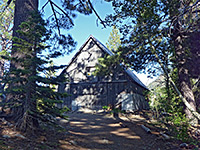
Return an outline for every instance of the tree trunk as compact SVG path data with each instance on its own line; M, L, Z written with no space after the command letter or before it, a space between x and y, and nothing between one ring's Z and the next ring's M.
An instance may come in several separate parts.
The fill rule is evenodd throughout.
M21 106L18 106L11 109L11 113L12 119L16 122L16 126L20 129L27 130L28 127L35 125L37 125L37 121L30 116L29 117L29 112L36 109L36 103L33 99L32 101L30 94L33 94L31 90L27 88L27 90L25 94L24 92L25 101L23 101ZM20 39L26 40L25 38L19 35L16 31L20 29L19 26L21 23L27 21L30 16L31 18L31 13L37 11L38 9L38 0L16 0L15 3L14 22L13 33L13 37L22 38ZM17 51L17 47L13 46L12 49L11 56L12 58L10 67L11 77L17 77L12 71L16 69L23 69L22 64L22 63L16 61L16 60L24 58L26 56L22 53L24 52ZM7 102L12 101L16 99L21 97L15 94L9 93L6 98ZM12 82L8 85L11 90L14 86L18 85L19 86L23 84L21 83L16 83ZM13 44L15 44L14 41Z
M187 69L183 67L179 67L179 72L178 70L179 77L180 89L184 97L188 102L190 104L194 111L196 111L196 103L195 98L193 93L192 88L190 81L190 79L188 73L188 69ZM189 119L191 119L192 124L197 124L198 122L196 118L194 118L194 117L190 110L186 107L185 108L186 117Z
M179 88L183 96L187 101L190 105L192 107L193 111L196 111L196 104L194 95L192 89L190 78L191 78L188 67L189 65L189 59L192 59L192 56L189 56L188 53L188 49L190 52L191 48L191 47L187 45L186 40L187 38L185 33L181 31L185 31L182 29L181 30L181 25L177 22L176 26L175 24L174 37L174 42L176 59L177 69L178 67ZM192 113L188 108L189 107L185 107L186 118L191 119L191 124L197 124L198 122L198 120L194 117Z
M19 25L23 22L28 21L26 20L30 17L30 13L36 11L38 11L38 0L16 0L15 3L14 21L13 33L13 37L16 37L24 39L22 38L24 37L20 37L18 33L15 31L19 30ZM23 57L23 53L21 53L15 50L14 46L11 53L11 55L12 57L17 58L21 58ZM15 62L11 61L10 71L11 70L15 68L21 68L20 64Z
M189 33L187 34L186 45L188 45L189 49L189 54L187 52L186 55L189 55L190 58L191 59L187 59L186 66L187 71L189 72L189 77L188 82L191 79L196 79L200 78L200 57L199 53L200 43L200 33L198 32L192 32L194 33ZM195 95L195 91L194 91L192 86L190 82L189 83L190 87L190 93L187 94L192 95L192 99L193 98L191 103L197 112L198 101L197 101L198 99L196 95ZM188 114L188 109L186 109L186 113ZM187 87L185 87L188 92L189 90L187 90ZM197 95L198 93L198 92L196 93ZM182 78L184 78L183 76ZM183 82L182 84L184 84ZM190 102L189 100L188 102Z
M174 82L170 76L168 76L169 78L169 80L172 86L175 91L179 96L185 105L186 108L187 106L187 108L194 117L195 118L198 120L200 120L200 114L196 111L196 107L191 106L190 104L183 95L177 87L177 86ZM154 54L156 58L157 58L158 62L160 65L165 74L165 75L169 75L168 71L167 70L157 54L155 53ZM150 43L152 48L154 51L155 52L155 47Z

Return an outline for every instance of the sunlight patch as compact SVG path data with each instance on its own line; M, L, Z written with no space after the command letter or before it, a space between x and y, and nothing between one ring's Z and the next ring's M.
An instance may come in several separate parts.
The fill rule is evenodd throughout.
M111 133L117 136L121 136L129 139L142 139L138 136L129 134L128 132L130 132L130 130L126 128L122 128L124 129L119 129L115 131L112 131Z

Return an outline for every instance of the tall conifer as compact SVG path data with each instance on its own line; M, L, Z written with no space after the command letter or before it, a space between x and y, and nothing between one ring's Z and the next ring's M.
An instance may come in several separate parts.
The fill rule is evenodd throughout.
M117 26L113 26L113 28L111 32L107 42L106 43L106 47L113 52L116 52L119 47L121 44L120 36L119 31L116 27Z

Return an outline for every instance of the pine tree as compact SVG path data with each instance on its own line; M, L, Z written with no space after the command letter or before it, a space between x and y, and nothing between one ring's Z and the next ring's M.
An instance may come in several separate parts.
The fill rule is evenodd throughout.
M53 14L47 21L48 28L50 28L51 32L51 39L52 50L56 50L56 52L55 53L51 55L51 57L55 57L60 54L63 55L72 51L75 49L76 43L70 34L66 35L61 34L60 31L62 29L68 30L72 28L74 25L73 20L76 15L77 12L87 15L91 14L92 12L90 7L85 7L88 6L88 0L87 2L80 0L82 1L61 1L62 7L59 6L55 4L52 0L48 0L46 4L41 8L43 9L48 4L49 4L52 10ZM19 32L15 32L19 29L19 25L23 22L26 22L29 17L30 17L31 13L39 11L38 10L38 6L39 0L16 0L15 3L14 22L13 33L13 37L16 37L25 40L24 36L20 36ZM20 58L22 62L23 61L23 57L25 57L23 52L18 50L17 46L13 40L12 44L13 50L12 48L11 55L12 59L10 61L10 66L9 71L14 71L17 69L22 69L21 62L14 60ZM14 99L12 98L16 96L9 92L6 96L6 101L9 101L9 99ZM15 84L10 82L9 84L9 88L12 88L16 86ZM9 6L11 1L12 2L15 0L11 0L7 1L7 6ZM57 32L54 31L56 28Z
M16 62L22 67L13 69L9 73L9 83L16 86L11 86L7 88L6 92L13 94L12 98L8 100L5 107L11 108L11 114L9 115L16 123L16 127L21 130L26 131L34 131L39 125L39 120L45 121L44 114L61 115L61 110L56 107L56 103L63 102L58 99L64 95L57 92L49 85L55 85L62 81L56 77L51 77L47 78L43 73L49 71L54 72L55 69L59 69L61 67L57 66L48 65L51 61L51 57L55 58L61 55L51 50L49 46L44 44L50 37L50 32L47 31L45 22L38 13L34 13L28 20L27 22L23 22L19 27L18 34L23 37L23 39L14 37L15 44L14 45L15 50L22 53L23 51L23 57L9 57L14 62ZM49 48L49 55L44 54L44 51L48 51Z
M117 26L113 26L113 28L111 32L107 42L106 43L106 47L113 52L113 57L107 54L103 57L98 59L98 65L97 63L96 68L94 74L97 75L102 76L106 75L111 74L115 71L116 71L116 68L119 69L118 64L119 66L119 60L117 56L119 55L114 55L118 53L118 50L121 45L121 43L119 31L116 27Z
M39 125L39 120L46 120L45 114L59 115L63 111L56 107L57 103L61 102L59 99L67 95L58 93L55 88L59 82L64 82L65 78L49 77L45 77L44 72L55 72L55 68L60 70L61 66L48 66L47 64L51 62L50 59L63 55L74 50L76 44L70 34L66 35L61 34L61 29L69 30L74 26L73 19L76 17L77 13L88 15L94 11L97 17L102 21L95 10L90 1L79 0L77 1L61 1L62 7L59 6L51 0L47 1L42 8L41 13L48 3L49 4L53 13L45 23L44 22L38 12L38 4L39 0L8 0L6 7L2 10L5 11L10 6L11 2L15 2L14 22L11 57L4 57L10 61L10 66L9 71L7 74L8 87L6 90L6 103L3 104L3 108L6 112L6 114L0 114L4 117L10 118L16 123L16 127L21 130L27 131L36 129ZM45 45L46 40L50 43L52 47L46 46ZM43 51L47 51L48 48L49 55L44 55ZM46 27L50 29L47 33ZM56 28L57 32L54 32Z
M108 42L106 42L106 47L113 52L116 52L119 47L121 44L120 35L119 34L119 30L115 27L117 26L113 26L113 28L108 39Z

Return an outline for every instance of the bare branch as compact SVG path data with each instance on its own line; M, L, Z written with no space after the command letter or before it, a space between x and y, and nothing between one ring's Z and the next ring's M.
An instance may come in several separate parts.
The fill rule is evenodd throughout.
M94 8L91 2L89 1L91 0L88 0L88 2L92 10L100 21L101 23L104 27L105 28L106 28L106 24L105 26L104 22L100 17Z
M11 49L12 45L10 44L5 50L7 51ZM10 42L11 44L11 41Z
M47 20L51 18L53 16L55 16L53 14L51 15L47 18Z
M13 31L13 28L14 27L10 28L7 32L9 32Z
M85 8L85 6L81 0L79 0L80 4ZM74 6L76 7L79 3L78 3Z
M5 44L6 45L7 45L12 42L12 39L8 39L7 43L6 41Z
M200 76L199 76L196 82L192 88L193 90L197 88L200 83Z
M74 26L74 24L72 20L69 16L65 11L62 11L64 10L60 8L60 7L50 0L49 1L56 7L68 17L71 24Z
M61 35L60 32L60 30L57 16L56 15L55 9L54 9L52 1L51 0L49 1L54 15L56 20L57 27L58 29L59 35Z
M41 9L41 11L44 9L49 2L48 0L43 6Z

